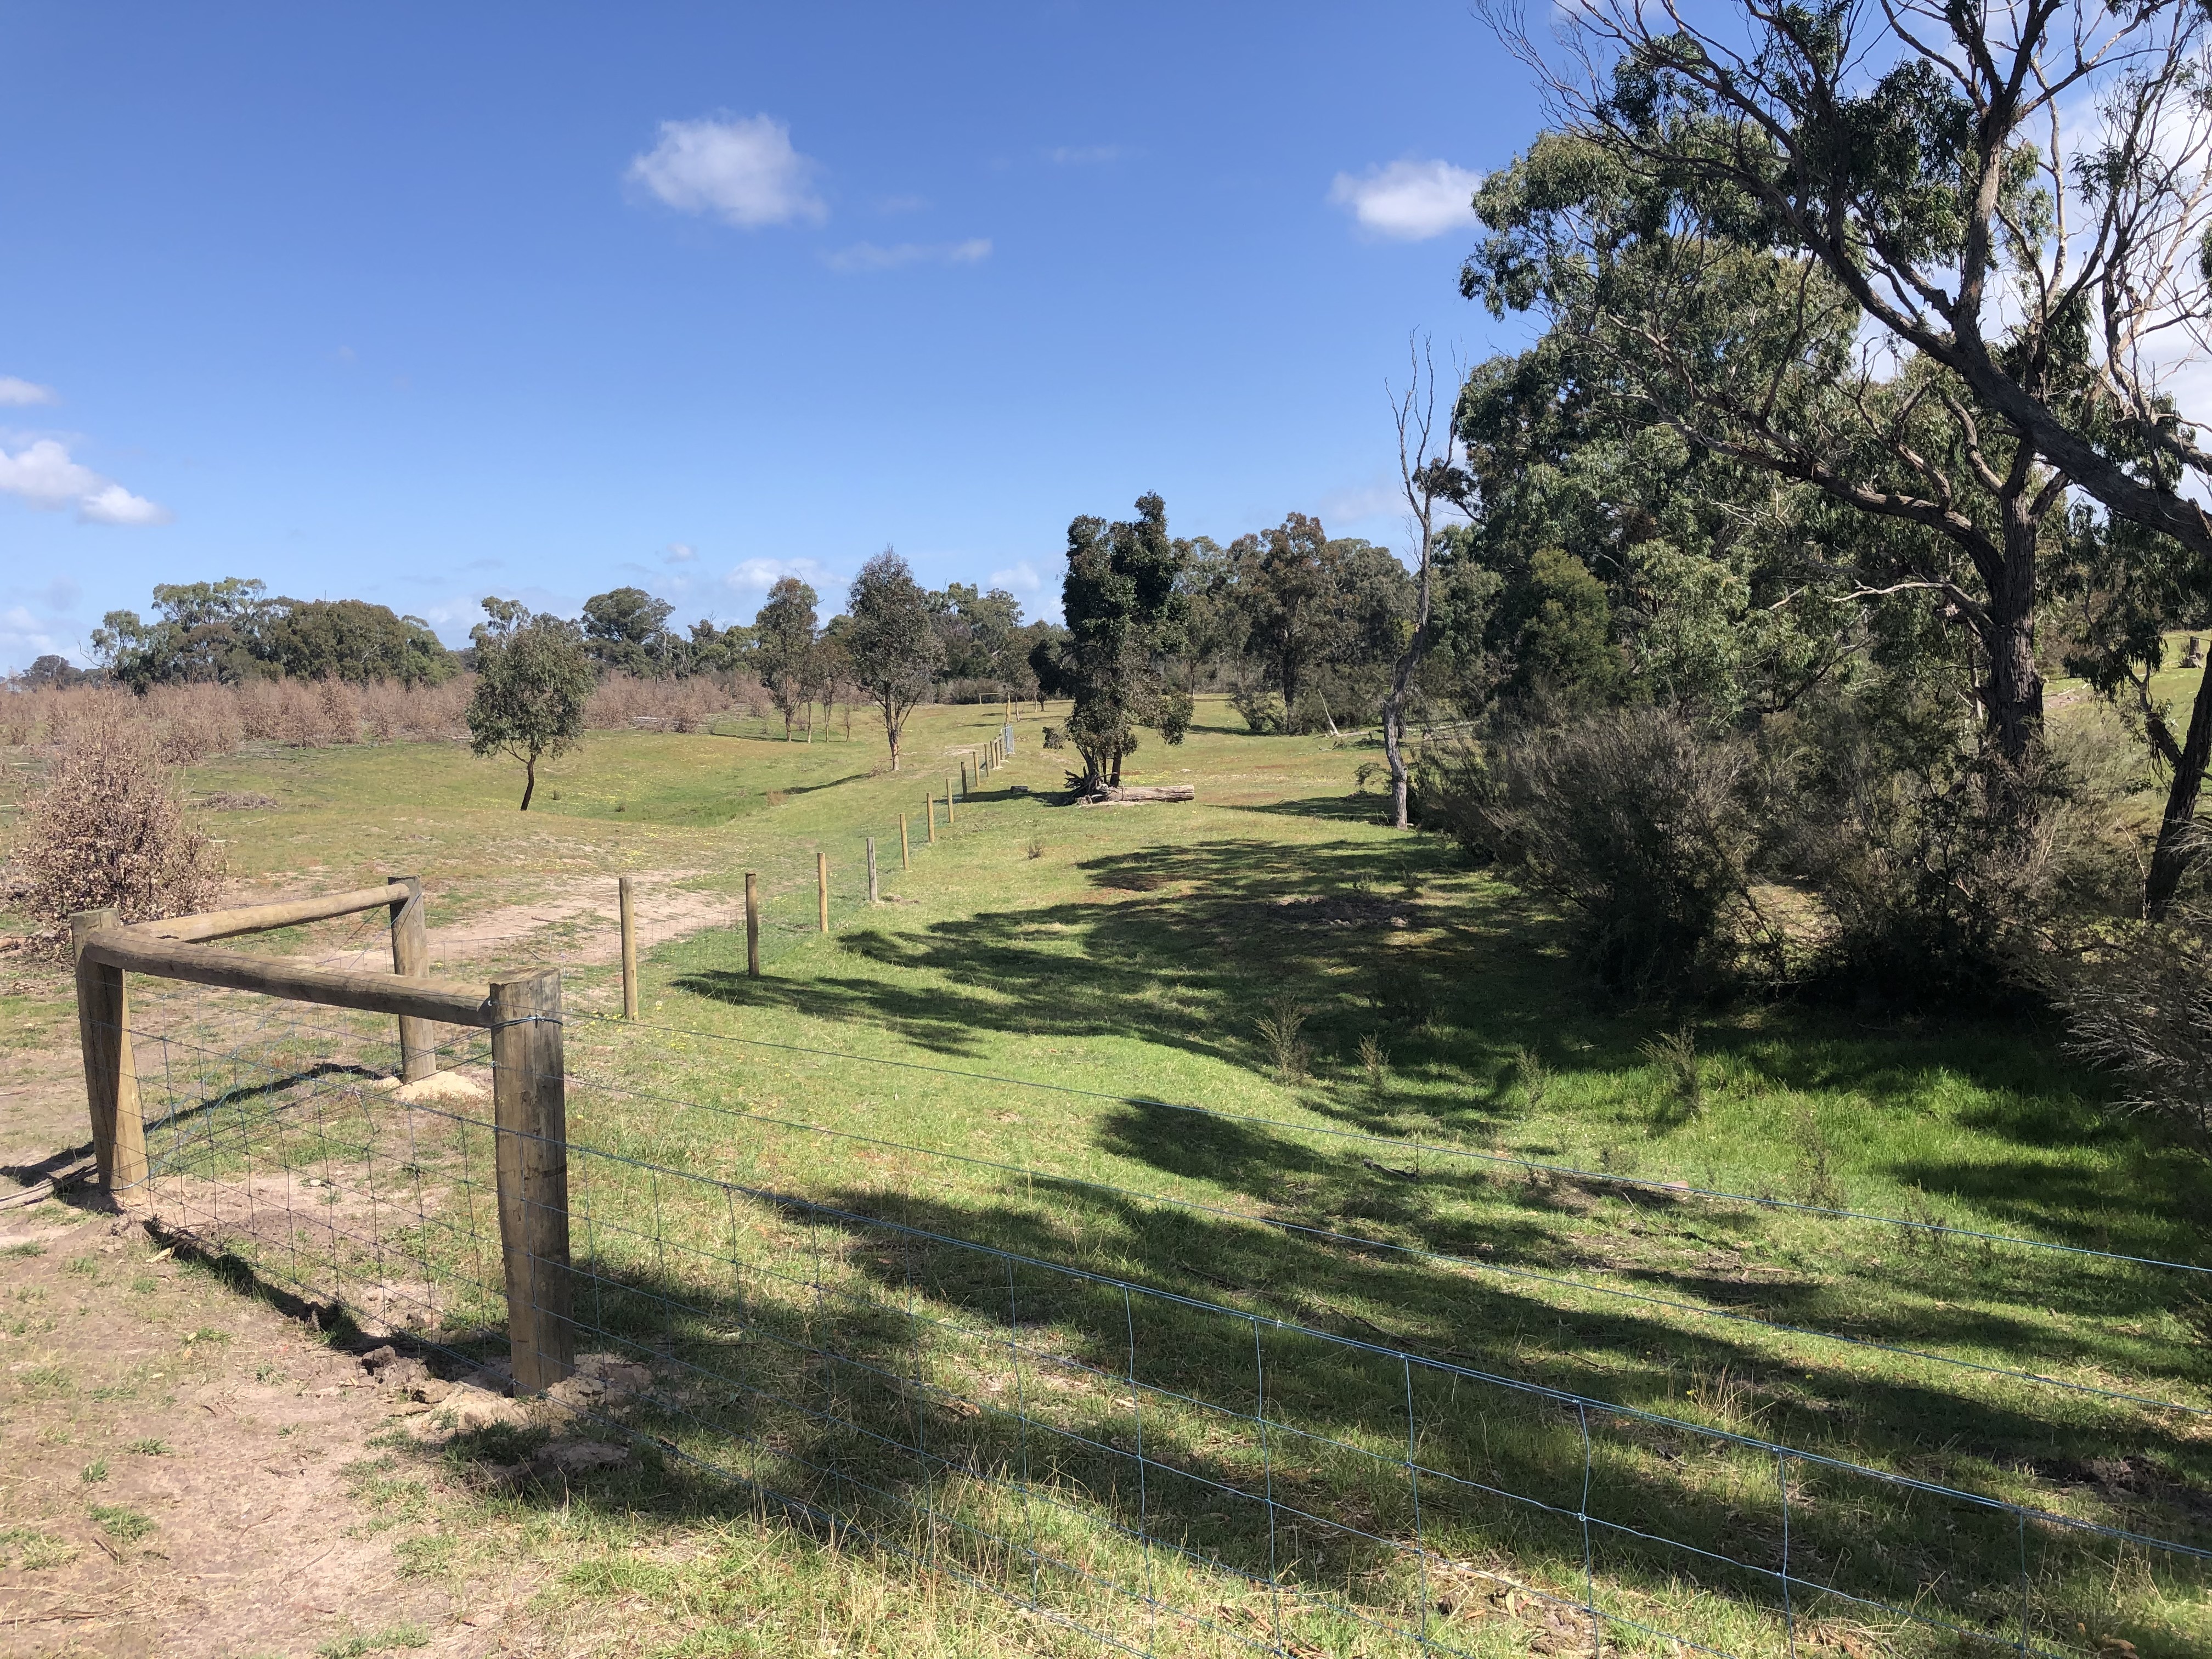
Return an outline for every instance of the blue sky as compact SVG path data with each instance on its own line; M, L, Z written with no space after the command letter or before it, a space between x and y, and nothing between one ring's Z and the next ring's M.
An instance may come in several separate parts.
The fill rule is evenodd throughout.
M1401 541L1384 378L1402 375L1409 329L1473 357L1510 342L1455 291L1473 179L1526 143L1539 121L1533 90L1462 3L474 7L0 3L0 667L78 646L107 608L147 608L152 583L249 574L291 596L374 598L461 640L486 592L573 613L587 594L633 581L678 602L680 618L748 619L776 574L807 574L830 602L862 559L895 544L933 586L955 579L1011 586L1034 614L1054 610L1066 521L1163 492L1175 532L1226 538L1296 510L1320 513L1333 532Z

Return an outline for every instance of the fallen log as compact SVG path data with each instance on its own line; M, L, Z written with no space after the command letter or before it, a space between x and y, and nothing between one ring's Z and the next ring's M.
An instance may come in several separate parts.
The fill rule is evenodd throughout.
M1188 801L1194 799L1195 793L1193 785L1104 787L1080 799L1079 804L1084 805L1114 805L1156 802Z

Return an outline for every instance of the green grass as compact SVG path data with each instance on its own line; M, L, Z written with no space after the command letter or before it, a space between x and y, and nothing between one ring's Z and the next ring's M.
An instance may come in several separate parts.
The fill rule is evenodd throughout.
M107 1535L126 1545L142 1541L157 1529L155 1522L143 1513L129 1507L92 1504L88 1507L88 1517Z
M430 1633L419 1624L410 1623L391 1626L374 1632L352 1633L327 1642L315 1650L318 1659L362 1659L366 1656L399 1650L418 1649L428 1645Z
M1063 1639L935 1572L917 1601L895 1552L827 1535L725 1475L802 1496L891 1544L1142 1643L1151 1615L1097 1582L1142 1583L1206 1620L1156 1633L1181 1652L1225 1651L1278 1619L1314 1652L1396 1651L1341 1608L1407 1621L1443 1601L1443 1637L1474 1652L1523 1647L1544 1615L1497 1599L1505 1580L1581 1595L1580 1528L1454 1482L1509 1487L1573 1510L1588 1455L1595 1514L1763 1568L1780 1559L1775 1461L1710 1431L2200 1544L2212 1541L2207 1418L1966 1369L1988 1366L2207 1407L2203 1304L2172 1274L1583 1178L1557 1165L2180 1261L2202 1260L2206 1170L2107 1117L2103 1091L2030 1024L1894 1021L1784 1005L1674 1018L1595 1011L1566 966L1555 921L1432 840L1388 832L1350 784L1364 751L1312 738L1251 738L1211 704L1184 747L1140 750L1139 781L1196 782L1195 804L1096 811L1057 805L1058 760L1035 740L926 845L919 797L950 750L996 727L989 711L925 710L911 740L930 770L888 778L865 743L595 736L520 825L490 766L435 744L223 762L201 787L264 790L283 804L233 837L233 857L338 886L381 867L419 869L462 914L536 880L672 866L723 892L767 874L770 974L747 978L741 936L710 931L659 949L644 966L646 1024L613 1023L611 969L568 975L571 1172L586 1346L662 1354L660 1398L631 1416L652 1456L479 1503L572 1565L567 1591L755 1621L728 1651L796 1651L823 1596L833 1621L884 1606L912 1651L1012 1651ZM322 1012L261 1034L258 1067L233 1066L157 1137L178 1200L287 1164L335 1182L356 1254L292 1210L231 1238L266 1273L328 1295L403 1276L428 1286L445 1331L495 1352L497 1256L481 1128L405 1114L323 1065L379 1061L381 1022L350 1040ZM2086 1650L2110 1634L2150 1656L2202 1650L2212 1631L2198 1578L1808 1461L1789 1465L1793 1567L2012 1641L2025 1538L2039 1643ZM1784 1651L1770 1580L1612 1534L1595 1565L1617 1611L1736 1652ZM703 1543L676 1566L627 1559L641 1511ZM1799 1587L1800 1638L1889 1625ZM1483 1376L1583 1395L1647 1415L1579 1421ZM835 936L812 938L815 849L832 850ZM887 903L866 908L855 850L877 834ZM1413 1533L1407 1435L1418 1449L1425 1565L1395 1547ZM1142 1550L1098 1522L1143 1523L1193 1553ZM915 814L915 869L899 872L896 813ZM485 1441L455 1449L464 1466L526 1455ZM1286 1590L1255 1594L1224 1566L1269 1575ZM1264 1492L1317 1519L1267 1517ZM1894 1651L1950 1650L1907 1629Z

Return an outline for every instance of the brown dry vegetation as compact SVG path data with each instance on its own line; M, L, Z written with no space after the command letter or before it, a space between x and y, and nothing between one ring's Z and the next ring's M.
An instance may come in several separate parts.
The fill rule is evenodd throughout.
M154 687L143 697L117 687L44 688L0 692L0 747L53 749L67 746L74 732L88 722L125 726L143 733L164 762L185 765L233 753L253 743L307 749L362 743L464 738L473 678L463 675L436 687L380 680L361 685L337 680L264 679L236 685L205 684ZM690 732L702 730L717 714L737 711L759 715L768 709L764 694L750 677L646 679L616 672L603 678L586 708L586 724L591 729L646 728Z
M209 908L216 898L222 872L216 847L188 821L149 732L99 706L72 722L44 788L27 806L12 860L33 926L29 946L42 954L58 954L67 939L69 915L84 910L113 907L131 922Z

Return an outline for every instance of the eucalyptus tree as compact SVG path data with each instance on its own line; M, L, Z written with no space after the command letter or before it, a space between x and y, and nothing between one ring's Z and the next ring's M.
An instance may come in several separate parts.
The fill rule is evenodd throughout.
M1668 216L1686 216L1711 244L1763 255L1849 302L1854 323L1922 361L1966 470L1981 487L2040 468L2144 531L2169 537L2191 560L2212 566L2212 517L2201 501L2212 476L2211 408L2190 402L2179 371L2212 337L2212 12L2193 0L2113 6L2081 0L2000 0L1970 7L1940 0L1826 0L1803 6L1741 0L1693 24L1678 7L1594 0L1553 13L1562 51L1539 47L1510 0L1490 9L1507 43L1540 71L1561 125ZM2192 830L2212 734L2212 676L2206 677L2180 744L2145 890L2146 908L2162 915L2201 840Z
M754 621L753 665L773 703L783 717L788 742L793 722L802 707L810 703L817 679L817 644L818 635L816 590L798 578L786 575L775 583Z
M850 587L842 644L854 678L883 715L893 770L899 769L902 730L913 708L929 694L934 672L945 656L929 596L917 584L907 562L889 548L864 564Z

